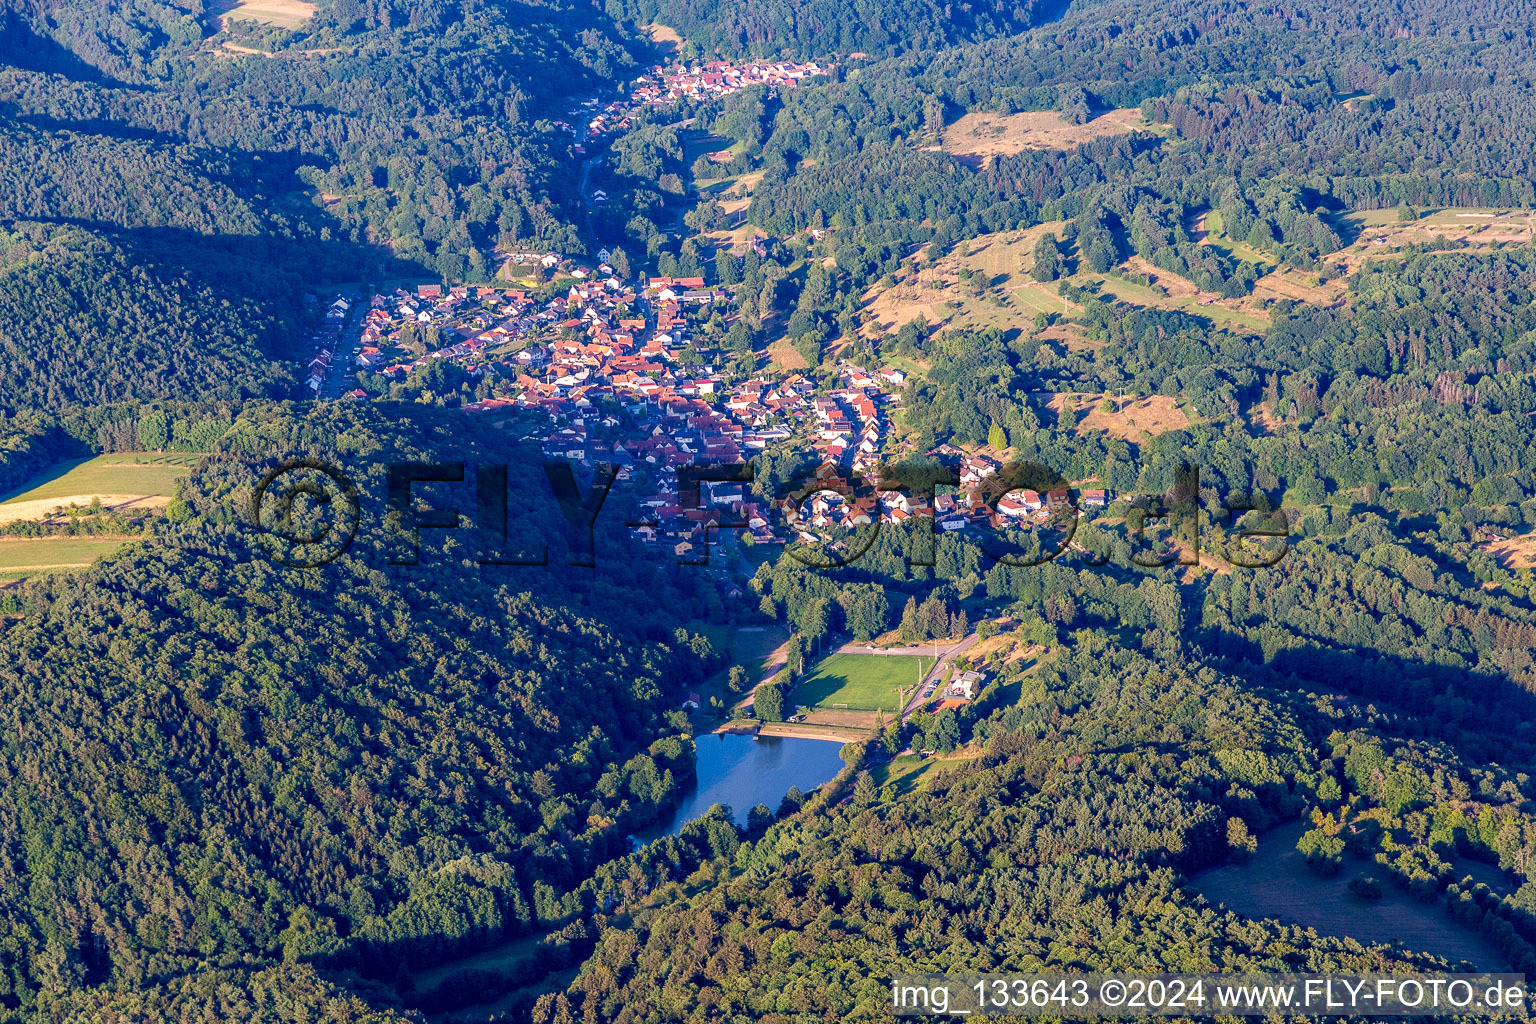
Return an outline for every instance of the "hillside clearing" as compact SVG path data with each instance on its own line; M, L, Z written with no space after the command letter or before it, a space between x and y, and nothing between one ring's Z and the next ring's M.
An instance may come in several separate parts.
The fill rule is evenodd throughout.
M1230 237L1226 235L1220 211L1202 212L1196 219L1191 234L1201 244L1213 247L1232 257L1264 267L1276 265L1277 261L1274 256L1247 243Z
M881 288L878 284L864 294L864 334L875 339L919 317L931 326L943 325L962 328L1031 327L1038 312L1062 312L1062 301L1024 273L1032 261L1033 249L1046 232L1060 232L1064 222L1049 222L1021 231L992 233L962 242L935 263L925 257L910 259L893 286Z
M106 455L91 459L59 464L0 501L0 525L13 522L39 520L70 506L88 507L97 499L107 510L162 509L169 503L178 481L186 476L201 456L196 454L162 453L127 453Z
M683 42L681 35L672 27L652 22L642 27L651 42L667 52L675 51Z
M1489 544L1486 549L1507 569L1516 570L1521 569L1536 568L1536 533L1509 538Z
M1047 232L1061 235L1065 222L1048 222L1020 231L989 233L961 243L934 263L925 256L911 258L892 284L874 286L864 294L862 333L874 341L919 317L931 327L1034 331L1037 314L1074 318L1084 311L1077 304L1063 301L1057 283L1040 283L1031 276L1035 247ZM1243 333L1262 334L1271 322L1259 302L1253 299L1227 299L1200 291L1190 282L1133 255L1122 266L1128 273L1148 277L1150 284L1082 270L1065 278L1068 283L1097 292L1101 297L1147 308L1177 310ZM1092 347L1085 338L1078 337L1078 348Z
M219 30L227 30L231 21L240 20L254 21L260 24L293 30L302 26L314 15L316 8L315 4L298 0L224 0L213 7Z
M1082 125L1071 124L1055 111L1036 111L1006 115L982 112L966 114L945 129L939 149L956 156L983 159L991 156L1016 154L1027 149L1068 149L1097 138L1115 136L1152 128L1136 107L1109 110Z
M1346 300L1348 288L1346 281L1340 277L1324 283L1314 274L1309 274L1295 268L1285 267L1276 270L1258 279L1254 288L1254 297L1260 299L1286 299L1321 308L1332 308L1343 304Z
M1122 439L1135 442L1170 431L1184 429L1190 425L1190 418L1175 397L1155 395L1137 399L1118 398L1112 395L1081 393L1054 393L1048 403L1048 408L1057 413L1064 407L1070 407L1078 413L1077 432L1101 431ZM1104 411L1099 407L1106 399L1116 406L1113 411Z

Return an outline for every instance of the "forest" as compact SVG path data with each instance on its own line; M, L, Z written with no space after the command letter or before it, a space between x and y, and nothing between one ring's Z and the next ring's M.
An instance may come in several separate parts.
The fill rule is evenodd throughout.
M1 1006L36 1013L83 987L146 988L205 963L285 961L389 981L405 966L536 929L568 915L581 881L624 849L623 836L663 811L692 774L692 745L671 718L675 690L718 664L707 641L676 630L669 615L648 615L624 599L633 586L667 594L670 583L631 577L626 562L577 586L544 573L479 586L479 566L450 557L414 572L382 572L374 545L388 545L384 523L320 576L296 574L253 555L240 507L264 458L298 449L359 461L383 450L424 461L444 453L442 413L252 409L237 418L182 491L191 513L165 525L158 542L93 573L41 579L22 591L23 617L1 632L8 723L3 917L6 935ZM452 455L488 460L511 455L494 432L471 437L455 423Z
M1242 866L1279 841L1362 910L1387 895L1496 949L1496 966L1536 974L1536 574L1515 552L1536 531L1536 239L1446 238L1444 214L1529 218L1536 207L1536 11L1528 4L1076 0L1068 5L834 0L320 1L296 28L226 21L198 0L0 0L0 502L56 464L104 452L174 451L198 463L118 554L79 570L0 581L0 1023L389 1024L885 1020L888 977L906 971L1440 971L1455 957L1223 906L1201 887L1208 871ZM364 377L359 400L295 402L319 301L405 282L482 283L509 248L594 255L601 244L620 277L699 275L722 299L689 320L679 366L728 386L802 373L816 398L843 389L845 370L902 368L907 383L882 390L887 444L909 470L980 453L1032 467L1036 485L1110 492L1054 549L1044 528L1021 542L1034 565L999 558L996 532L888 524L853 564L827 570L744 540L708 569L642 549L628 528L636 495L617 491L595 526L606 556L587 569L539 461L551 420L539 406L487 417L460 409L507 384L444 359L395 378ZM840 736L842 770L818 788L748 809L719 807L645 844L695 784L706 729L782 726L820 655L835 644L940 644L975 636L953 667L987 674L975 698ZM285 568L250 512L257 480L295 456L338 467L361 494L356 538L316 568ZM684 60L817 59L816 79L642 111L601 142L581 135L590 112L663 57L668 34ZM474 524L470 484L428 483L391 507L390 462L505 465L514 502L505 538ZM1198 467L1199 557L1145 561L1132 524L1188 467ZM755 455L753 499L767 507L817 459L806 429L789 422L791 440ZM1257 568L1236 557L1244 514L1283 519L1283 559ZM787 638L763 686L722 637L745 628ZM117 531L127 517L91 513L6 528L0 545L46 533ZM878 321L881 298L944 277L933 310ZM581 399L582 424L626 424L633 404L596 388ZM1017 251L996 274L966 262L975 244L1009 236ZM961 124L999 124L988 153L956 147ZM299 487L297 516L307 528L342 514ZM1143 430L1121 412L1156 400L1170 419ZM614 202L584 208L584 169ZM465 513L415 530L428 505Z
M238 255L209 265L178 266L165 250L142 246L129 249L83 229L22 222L0 236L0 412L15 414L24 411L57 411L123 401L196 397L209 400L285 396L293 390L303 292L297 285ZM227 295L258 274L271 284L260 299L232 303Z
M781 0L765 4L747 4L718 0L627 0L616 5L621 17L639 24L660 23L675 29L699 55L774 57L781 54L802 58L830 58L857 52L885 55L936 48L1016 33L1050 16L1052 9L1048 4L983 2L956 6L909 0L876 3L821 0L798 3Z
M12 4L0 27L0 123L5 124L0 162L8 174L0 217L71 221L101 228L176 230L219 238L265 239L290 265L313 266L317 260L384 270L397 262L456 278L485 261L498 243L580 251L582 244L572 228L572 186L561 174L569 138L551 124L583 90L600 91L639 66L613 25L593 21L571 4L495 5L467 20L452 5L328 2L270 58L225 50L202 5L64 3Z

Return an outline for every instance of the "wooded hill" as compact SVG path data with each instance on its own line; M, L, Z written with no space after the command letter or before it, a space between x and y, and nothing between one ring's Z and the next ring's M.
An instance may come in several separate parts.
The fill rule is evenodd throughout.
M483 570L454 549L425 551L421 567L389 567L377 507L352 551L318 571L287 570L258 557L243 506L268 455L306 451L343 461L383 504L383 458L505 460L515 455L495 435L419 407L394 411L355 406L297 410L253 407L236 419L220 453L204 461L183 488L190 513L129 555L75 576L44 577L21 591L22 618L0 625L0 681L9 739L0 769L1 1016L22 1020L55 1004L82 1007L99 999L82 990L124 993L128 1005L153 1006L163 980L220 966L259 971L282 960L391 980L402 965L421 964L561 921L578 905L575 889L598 865L626 851L625 835L663 812L692 771L692 747L667 717L677 691L717 666L706 641L674 630L694 600L622 557L576 581L536 570ZM559 542L554 502L517 515L516 527L541 518ZM540 483L515 469L512 481L530 495ZM166 999L196 1001L196 981ZM245 976L269 998L283 986ZM641 608L631 598L635 586L658 598ZM302 986L286 1003L313 1005Z
M146 245L126 246L82 229L30 223L0 234L0 405L0 412L49 411L126 401L180 398L235 401L249 397L287 396L293 389L303 292L296 281L242 257L202 264L180 261L198 249L180 246L177 253Z

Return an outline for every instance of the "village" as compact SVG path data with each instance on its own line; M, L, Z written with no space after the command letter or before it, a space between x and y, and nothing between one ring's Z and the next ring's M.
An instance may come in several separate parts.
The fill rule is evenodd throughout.
M658 108L727 95L757 84L773 88L794 88L806 79L825 73L829 68L815 62L796 63L790 61L734 63L716 60L651 67L647 73L634 81L627 96L604 102L602 97L590 97L571 109L564 118L553 123L569 132L578 140L574 148L577 153L585 153L587 144L603 136L627 131L633 124L634 114L645 108Z
M663 546L683 561L708 561L710 546L726 536L749 537L752 544L825 543L831 533L931 516L940 530L1022 530L1048 526L1062 515L1108 504L1108 492L1088 488L1076 503L1067 489L998 491L999 456L944 445L927 453L955 467L960 487L941 488L930 504L922 495L855 485L855 478L877 480L882 462L911 454L892 431L908 372L892 365L874 370L845 361L820 375L760 370L743 379L721 368L727 355L698 336L701 324L713 317L734 315L728 290L709 287L700 276L623 281L601 251L595 267L555 254L530 254L563 285L536 294L526 287L420 285L368 296L365 310L355 310L339 295L326 310L307 384L316 397L335 374L343 324L355 326L353 384L336 397L366 402L433 365L454 366L476 384L476 400L462 404L468 414L492 416L539 444L546 457L571 461L590 473L599 462L616 466L618 481L634 481L645 523L635 528L641 541ZM684 507L677 472L684 467L741 465L760 452L781 446L809 450L820 469L793 494L768 500L741 482L705 482L693 507Z

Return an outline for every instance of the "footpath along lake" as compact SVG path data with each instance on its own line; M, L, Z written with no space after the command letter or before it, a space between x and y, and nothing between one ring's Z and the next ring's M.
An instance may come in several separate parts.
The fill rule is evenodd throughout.
M703 815L714 803L728 805L736 822L744 825L751 808L760 803L776 812L787 790L795 787L806 793L833 778L842 768L839 743L820 740L782 737L757 737L748 733L701 734L695 738L697 750L697 782L695 788L686 796L670 820L636 837L642 843L678 832L687 822Z

